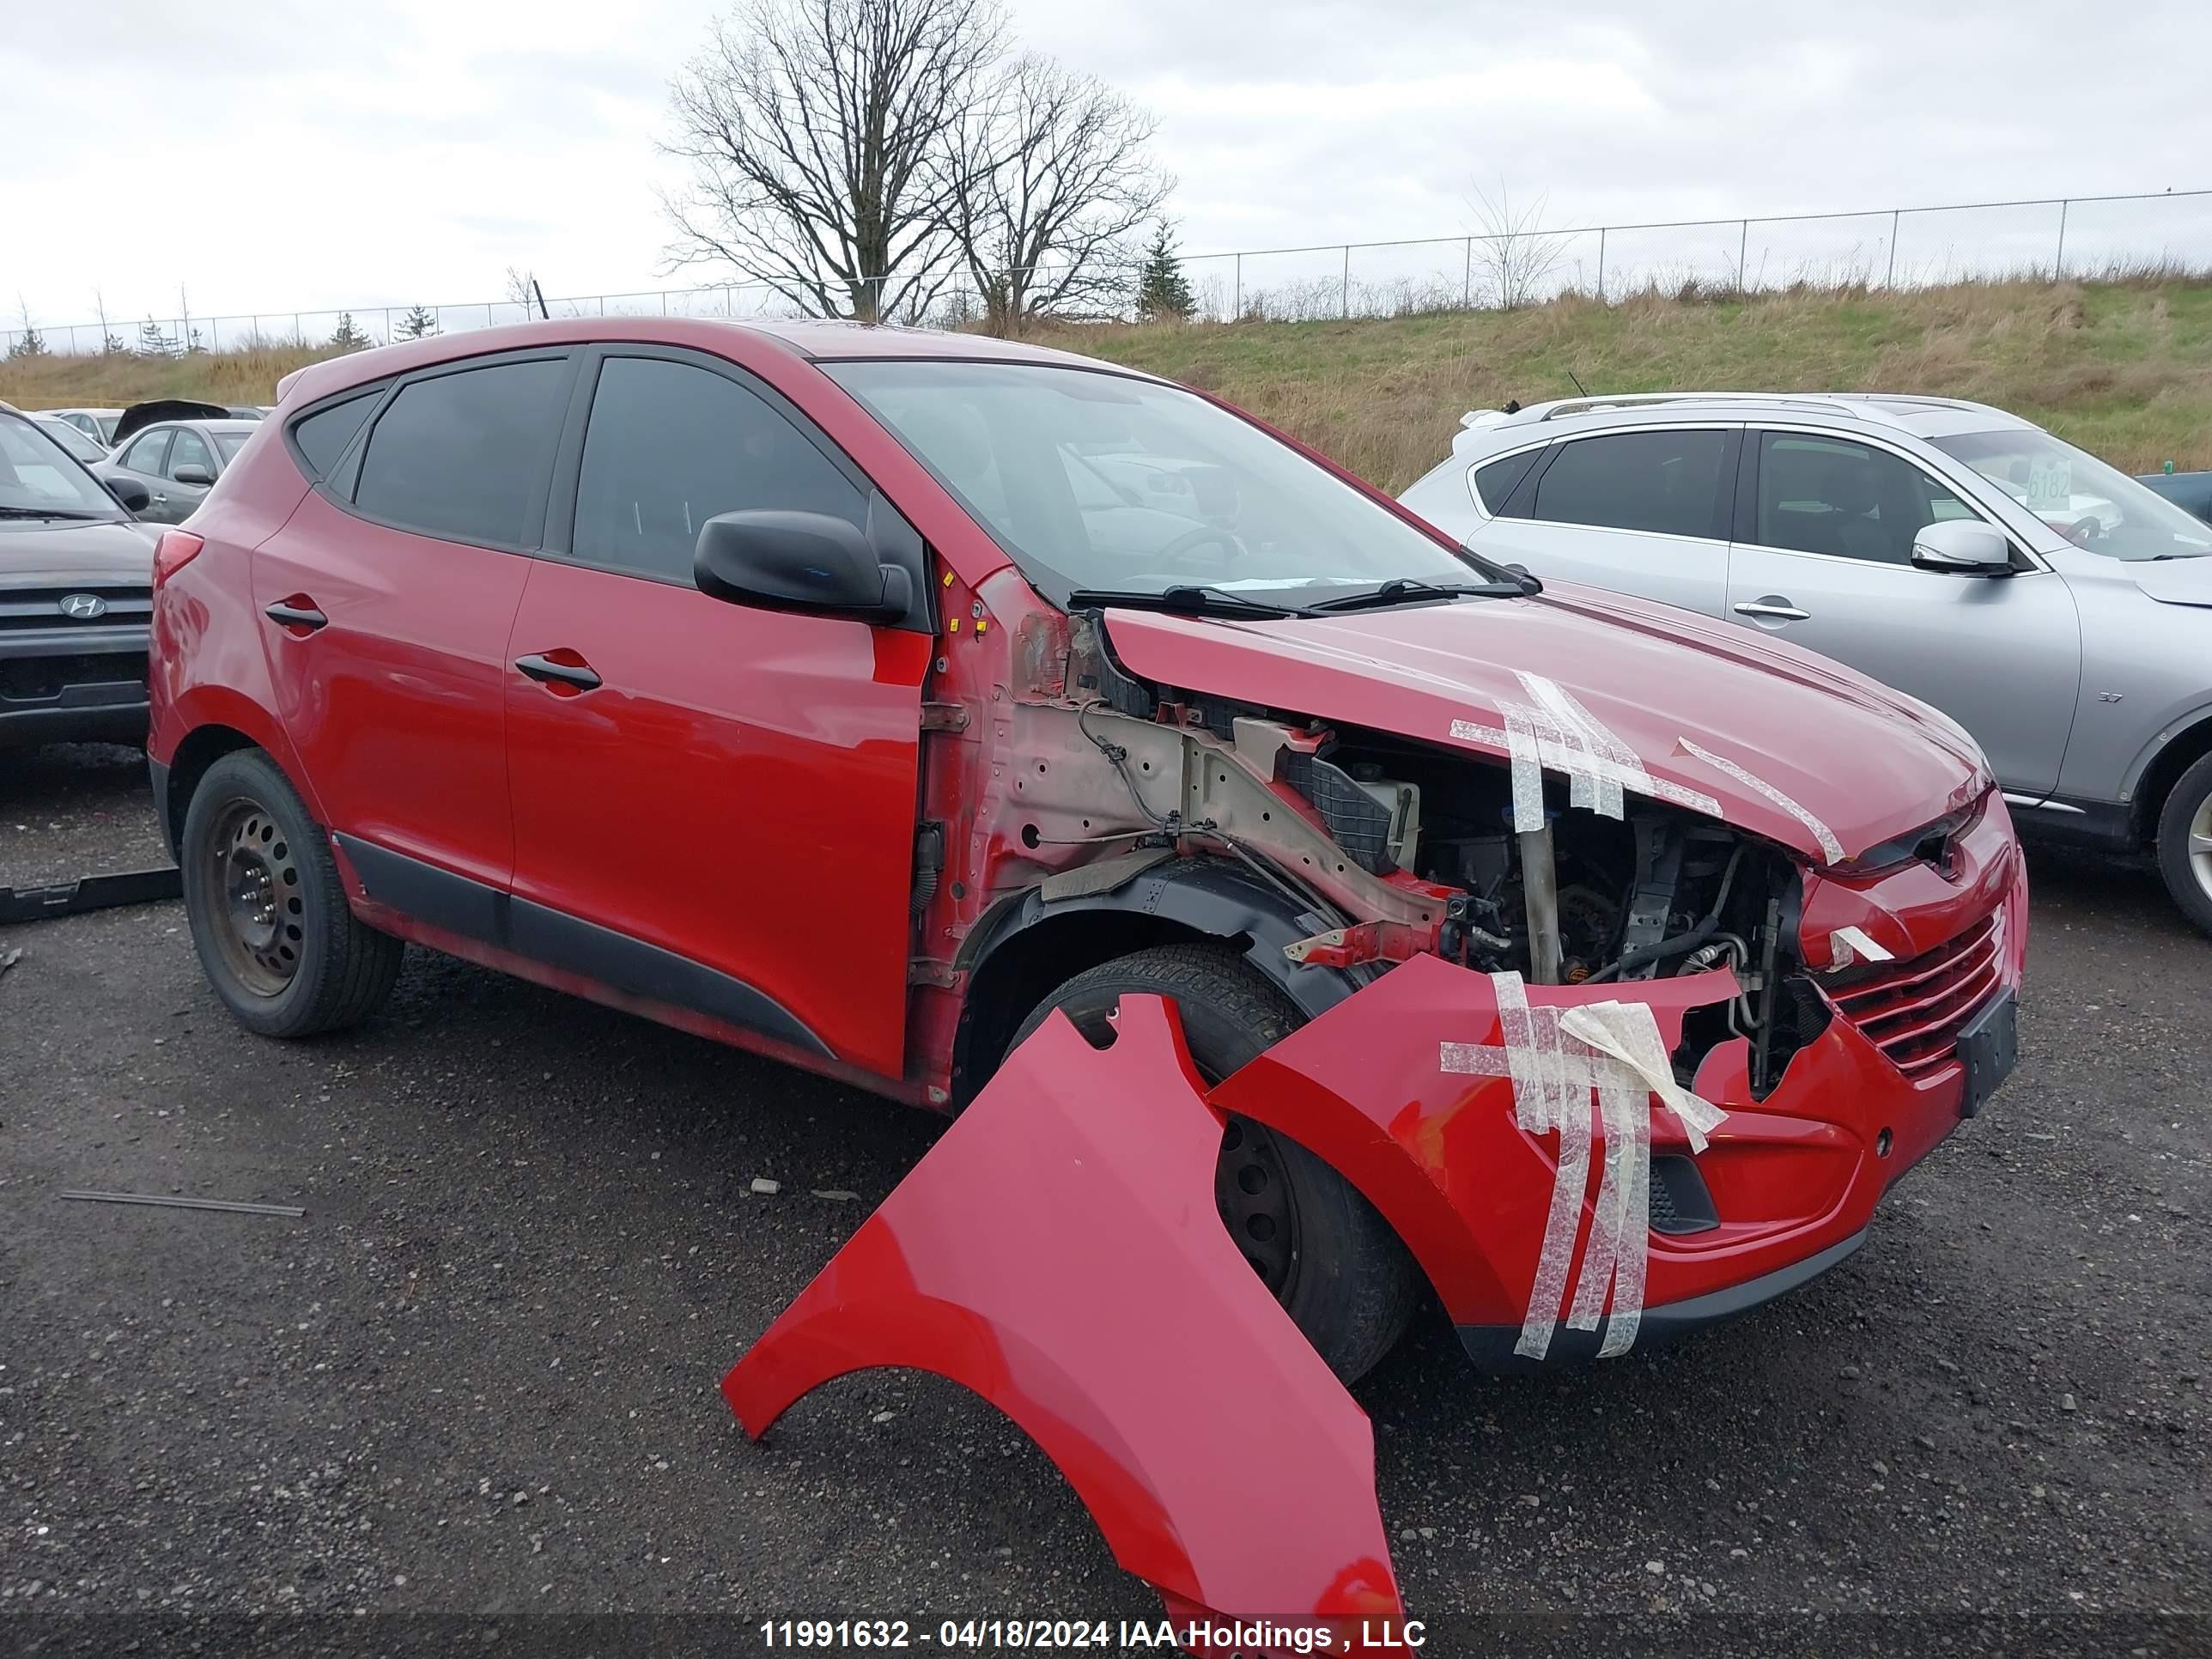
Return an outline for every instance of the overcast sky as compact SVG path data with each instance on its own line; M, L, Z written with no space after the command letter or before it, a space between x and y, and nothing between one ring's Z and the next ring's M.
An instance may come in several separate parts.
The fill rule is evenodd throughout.
M1846 8L1594 0L1570 6L1410 0L1013 0L1018 39L1115 84L1158 114L1160 160L1182 180L1172 205L1187 252L1457 234L1474 228L1470 189L1503 181L1566 224L2212 186L2212 7L2200 0L2105 9L2026 0L1974 5L1858 0ZM665 82L719 7L689 0L225 0L185 9L144 0L14 7L0 39L8 118L0 137L0 307L49 325L89 319L96 288L118 322L176 314L180 283L195 316L497 297L509 264L536 269L550 295L684 287L702 278L665 274L654 184L665 180Z

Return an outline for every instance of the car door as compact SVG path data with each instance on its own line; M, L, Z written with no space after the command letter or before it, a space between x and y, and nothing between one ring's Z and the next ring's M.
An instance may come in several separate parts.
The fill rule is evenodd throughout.
M514 918L518 945L630 993L702 1014L796 1052L896 1077L902 1072L921 680L932 652L927 633L734 605L698 591L691 570L699 528L708 516L748 507L823 514L903 532L917 594L926 590L920 544L845 455L775 392L719 358L628 345L597 354L572 421L568 556L534 563L513 633L507 684L507 769L516 831Z
M1710 422L1637 428L1569 438L1551 445L1514 477L1508 465L1513 456L1477 469L1478 489L1502 495L1491 519L1471 538L1475 550L1498 562L1522 564L1537 576L1610 589L1716 616L1723 612L1728 575L1727 526L1739 428Z
M208 494L216 475L217 466L214 448L200 431L191 427L179 427L175 433L165 461L163 493L155 496L155 505L161 509L164 522L180 523L189 517Z
M254 551L252 577L280 714L325 817L375 896L439 927L489 938L514 864L513 819L504 769L507 639L544 519L544 504L574 366L567 349L466 360L410 376L374 395L334 398L289 421L285 436L295 461L318 482L283 527Z
M147 430L131 441L114 458L94 469L102 475L127 474L146 487L149 496L148 506L135 514L142 522L179 523L179 518L171 514L168 493L170 487L166 473L166 458L175 430L170 427L158 427Z
M1913 532L1937 519L1986 517L1899 447L1820 429L1772 428L1749 434L1741 474L1729 586L1730 620L1838 659L1943 710L1977 738L2006 790L2039 797L2056 786L2073 720L2081 672L2080 627L2073 597L2062 579L2016 549L2016 574L1993 577L1920 569L1910 562Z

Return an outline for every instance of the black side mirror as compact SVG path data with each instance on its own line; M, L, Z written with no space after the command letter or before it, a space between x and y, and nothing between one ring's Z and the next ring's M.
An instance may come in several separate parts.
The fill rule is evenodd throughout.
M151 503L151 493L148 485L135 478L124 476L101 476L100 480L121 506L127 510L135 513L146 509Z
M701 592L725 601L761 608L842 617L884 625L902 621L912 605L912 583L904 568L882 564L862 531L842 519L811 513L747 509L720 514L703 522L695 550L694 578Z
M203 487L210 486L214 481L213 476L206 468L193 465L185 465L177 467L172 475L173 481L181 484Z

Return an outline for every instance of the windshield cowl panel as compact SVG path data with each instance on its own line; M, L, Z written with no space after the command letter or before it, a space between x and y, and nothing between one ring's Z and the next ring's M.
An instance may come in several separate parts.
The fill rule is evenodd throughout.
M1297 447L1204 398L1161 382L1059 365L908 360L847 360L822 365L954 496L1041 591L1063 607L1073 591L1155 593L1188 587L1289 610L1395 579L1439 586L1479 584L1496 574L1440 542Z

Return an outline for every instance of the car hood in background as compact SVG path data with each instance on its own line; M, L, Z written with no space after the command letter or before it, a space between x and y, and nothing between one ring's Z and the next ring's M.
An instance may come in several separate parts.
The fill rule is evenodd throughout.
M159 399L131 405L122 413L110 442L112 448L119 448L130 435L149 425L163 421L223 419L230 418L228 406L184 399Z
M1541 599L1472 601L1309 619L1232 621L1117 609L1106 615L1111 646L1128 671L1168 685L1365 726L1413 738L1507 755L1505 704L1528 705L1538 696L1524 674L1565 693L1672 799L1710 797L1728 822L1795 848L1818 864L1853 857L1969 804L1991 782L1978 747L1948 717L1827 659L1686 612L1558 583Z
M2212 556L2194 556L2168 560L2130 562L2124 567L2139 588L2153 599L2166 604L2212 607Z
M22 520L0 518L0 587L47 587L79 583L95 586L150 586L152 557L158 529L133 521Z

